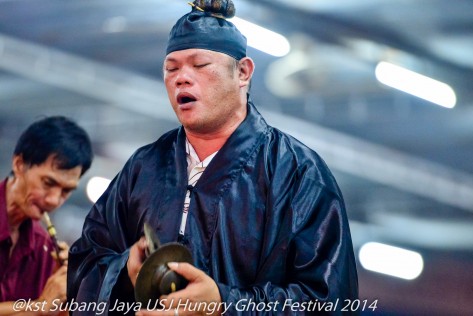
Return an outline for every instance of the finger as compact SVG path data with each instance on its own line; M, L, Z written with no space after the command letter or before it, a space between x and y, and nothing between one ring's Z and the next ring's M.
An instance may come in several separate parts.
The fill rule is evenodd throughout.
M68 245L66 242L61 241L57 243L60 249L59 256L62 261L64 261L68 259L69 246Z
M66 242L62 241L58 241L58 245L61 250L63 251L67 251L69 250L69 246Z
M134 315L138 316L183 316L195 314L194 312L189 312L182 308L177 309L175 308L163 308L165 309L157 310L153 310L155 311L143 309L139 311Z
M141 237L136 243L136 249L140 259L142 260L143 262L146 257L146 249L148 248L148 244L145 238L146 237Z
M148 248L148 243L145 237L143 235L143 238L142 236L138 242L138 246L140 249L141 250L146 251L144 250Z
M147 248L147 244L145 239L142 237L133 245L130 251L132 253L134 253L134 255L140 257L138 258L144 259L145 257L145 249Z
M56 275L60 275L67 274L67 266L62 266L53 274Z
M188 281L193 282L205 276L205 273L192 265L188 263L184 262L168 262L168 267L172 270L181 275L188 280Z
M64 251L61 251L59 254L59 258L61 262L62 263L63 263L68 260L68 252ZM50 253L54 260L58 260L58 256L56 252L54 251Z
M173 294L168 295L163 295L159 298L160 302L159 303L163 310L169 310L174 309L178 307L179 302L183 300L182 298L183 296L181 295L183 291L183 290L172 293Z
M127 265L128 275L134 287L137 277L145 258L146 258L145 251L147 245L146 241L144 237L142 237L132 246L129 253L129 257L127 261Z

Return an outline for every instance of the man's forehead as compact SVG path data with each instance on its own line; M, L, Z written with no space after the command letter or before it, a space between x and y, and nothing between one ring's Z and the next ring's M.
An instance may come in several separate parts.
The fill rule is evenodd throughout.
M165 61L174 61L182 59L194 59L200 57L223 58L231 58L231 57L223 53L218 52L211 50L196 48L191 48L193 49L188 49L184 50L176 51L170 53L166 56Z
M51 154L44 162L36 166L36 167L41 168L46 170L50 170L50 172L62 173L66 173L75 174L78 170L80 174L81 169L82 171L82 166L78 165L70 168L64 168L62 162L57 156L56 154ZM35 166L31 166L31 167L35 167Z

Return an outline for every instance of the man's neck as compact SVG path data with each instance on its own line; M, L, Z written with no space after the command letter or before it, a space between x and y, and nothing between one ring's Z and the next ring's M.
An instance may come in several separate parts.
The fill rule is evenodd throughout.
M221 149L227 140L244 120L249 112L247 112L246 93L242 98L241 106L237 112L235 112L234 119L223 127L213 132L196 132L185 128L187 138L193 147L201 162L202 161L215 152Z
M215 152L220 150L228 139L238 127L244 119L244 117L238 121L233 124L228 126L224 129L217 131L213 133L196 133L190 130L186 129L186 135L188 140L193 147L200 161L202 161Z
M187 133L187 137L189 141L194 149L200 161L202 161L209 156L220 149L223 146L230 135L226 136L210 138L204 137L199 137L198 135L194 135L190 133Z

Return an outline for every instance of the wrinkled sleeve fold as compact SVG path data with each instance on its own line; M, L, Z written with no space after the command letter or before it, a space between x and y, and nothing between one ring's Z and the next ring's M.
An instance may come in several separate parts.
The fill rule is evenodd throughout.
M112 295L113 287L118 286L129 292L131 283L123 277L129 254L129 248L134 242L129 236L127 224L127 197L130 189L129 184L128 169L126 166L111 183L105 192L95 204L85 219L82 235L70 248L68 268L68 278L67 293L69 301L84 302L110 302Z

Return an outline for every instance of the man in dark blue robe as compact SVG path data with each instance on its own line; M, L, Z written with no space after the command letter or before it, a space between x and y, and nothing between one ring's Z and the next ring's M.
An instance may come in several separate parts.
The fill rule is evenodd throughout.
M189 279L188 287L167 296L195 301L224 303L215 314L228 310L226 314L307 314L321 310L335 314L340 314L343 302L357 300L358 286L356 267L348 222L342 195L333 176L324 162L316 153L292 137L268 125L249 98L248 89L254 67L252 60L246 56L246 40L231 23L218 16L194 9L178 21L171 32L164 69L164 78L170 101L182 126L165 134L155 142L137 150L91 210L85 221L82 237L71 247L69 258L68 285L69 302L108 302L111 308L118 302L134 302L133 287L144 256L143 232L144 222L149 223L163 244L178 241L188 248L193 258L193 266L186 264L170 265L171 269ZM205 168L197 182L190 186L190 166L195 160ZM165 303L175 315L186 315L186 306ZM163 309L149 314L164 314L169 311Z

